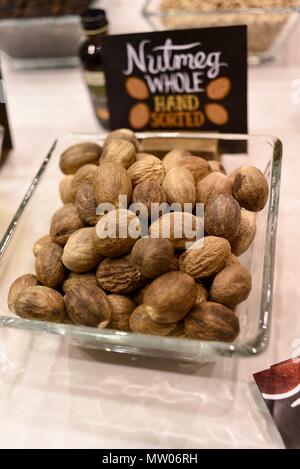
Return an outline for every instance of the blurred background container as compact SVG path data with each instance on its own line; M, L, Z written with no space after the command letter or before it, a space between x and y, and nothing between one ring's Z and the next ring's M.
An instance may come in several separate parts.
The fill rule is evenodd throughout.
M182 29L202 27L238 25L244 24L248 25L248 40L249 64L258 64L262 62L270 61L277 57L282 49L287 43L291 34L299 22L300 0L146 0L143 9L144 16L153 29L157 30L164 29Z
M7 0L0 0L0 47L10 58L14 59L14 68L26 68L68 66L78 65L77 54L81 36L79 15L94 2L90 0Z

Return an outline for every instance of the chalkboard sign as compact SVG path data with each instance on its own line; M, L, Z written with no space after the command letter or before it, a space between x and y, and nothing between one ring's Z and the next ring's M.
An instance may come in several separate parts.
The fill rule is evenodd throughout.
M136 131L147 130L196 130L241 133L247 133L247 26L231 26L199 29L168 31L109 36L103 38L103 53L111 122L111 128L129 127Z
M0 165L4 161L8 153L12 148L12 142L7 113L6 104L6 100L4 84L1 73L1 67L0 69L0 125L4 131L4 137L2 145L2 154L0 146Z

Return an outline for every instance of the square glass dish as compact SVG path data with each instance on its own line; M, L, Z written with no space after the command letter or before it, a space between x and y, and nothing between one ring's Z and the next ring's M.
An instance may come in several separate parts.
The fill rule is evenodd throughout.
M161 30L199 28L219 26L248 25L248 41L249 63L254 65L275 59L283 48L299 20L300 4L299 0L205 0L145 0L143 15L147 21L154 30Z
M240 260L250 271L253 278L253 288L248 299L237 308L237 314L240 320L241 332L237 340L233 343L200 341L167 337L160 337L106 329L101 329L20 319L9 312L7 305L7 297L10 286L14 280L22 274L34 272L34 257L31 250L37 239L48 232L52 213L61 206L58 185L62 177L59 167L59 159L62 152L71 145L85 141L103 142L103 136L84 134L75 134L67 136L55 142L46 157L0 243L0 326L42 333L56 334L82 346L115 352L196 361L211 361L220 356L254 356L264 351L267 346L271 327L273 278L282 153L282 145L278 139L271 137L240 135L189 133L137 133L142 151L152 152L159 155L177 147L189 149L195 154L210 155L222 161L228 173L244 164L257 166L263 171L268 181L270 189L269 201L264 209L257 214L257 233L253 244Z

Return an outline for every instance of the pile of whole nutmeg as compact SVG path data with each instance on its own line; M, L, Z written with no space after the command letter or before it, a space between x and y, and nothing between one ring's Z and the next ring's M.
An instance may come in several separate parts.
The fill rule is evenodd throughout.
M33 250L35 257L35 274L26 274L17 279L9 289L8 308L23 318L158 335L207 340L232 341L239 335L239 321L235 313L235 307L247 298L251 290L251 275L237 258L248 249L254 238L256 231L255 213L264 207L268 198L268 184L263 174L253 166L242 167L228 176L219 161L209 161L179 149L172 150L161 160L153 155L139 152L139 143L133 132L125 128L109 133L102 147L92 142L79 143L69 148L61 155L60 167L65 175L59 186L63 206L53 215L49 232L35 243ZM177 204L178 210L158 213L155 220L151 211L152 206ZM204 204L204 218L198 215L196 204ZM204 222L204 237L197 239L197 234ZM191 212L179 211L186 204L190 204ZM149 222L149 229L144 233L145 221ZM131 207L142 207L139 211ZM182 229L186 225L190 230Z

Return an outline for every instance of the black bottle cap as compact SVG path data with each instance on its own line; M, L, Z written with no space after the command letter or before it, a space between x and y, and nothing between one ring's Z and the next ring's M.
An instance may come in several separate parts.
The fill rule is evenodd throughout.
M91 31L96 30L107 27L108 23L105 10L101 9L95 9L91 8L89 9L88 9L82 14L81 19L82 26L85 31Z

